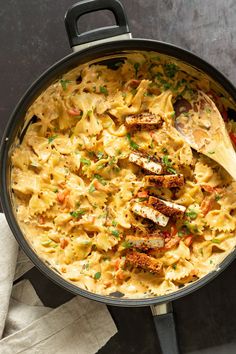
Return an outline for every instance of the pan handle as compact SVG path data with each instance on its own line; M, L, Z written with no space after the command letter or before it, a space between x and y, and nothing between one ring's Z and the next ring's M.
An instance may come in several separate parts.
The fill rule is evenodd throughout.
M128 21L123 7L119 0L83 0L73 5L65 14L65 25L70 45L73 51L76 51L87 48L95 44L102 43L108 41L122 39L128 39L132 38L131 34L129 30ZM94 29L83 33L79 32L78 23L79 18L85 14L98 11L100 10L110 10L114 15L116 21L116 25Z
M152 305L151 308L155 325L156 330L158 335L161 348L163 354L180 354L177 339L176 333L175 324L172 308L172 303L165 303L160 305Z

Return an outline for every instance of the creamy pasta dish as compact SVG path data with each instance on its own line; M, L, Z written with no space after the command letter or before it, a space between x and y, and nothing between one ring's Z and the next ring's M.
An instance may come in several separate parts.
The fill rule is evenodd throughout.
M236 208L236 184L227 172L210 157L206 156L193 150L174 127L175 118L180 114L187 116L198 89L202 90L212 98L222 115L232 141L236 144L236 124L232 119L235 112L231 101L213 89L209 80L202 75L192 76L178 63L154 53L141 52L118 57L107 62L83 64L68 72L48 87L34 102L28 110L25 119L27 128L22 141L15 146L12 155L11 183L13 191L16 216L22 231L36 253L64 278L82 288L98 294L123 296L129 298L145 298L171 293L204 276L214 269L235 248Z

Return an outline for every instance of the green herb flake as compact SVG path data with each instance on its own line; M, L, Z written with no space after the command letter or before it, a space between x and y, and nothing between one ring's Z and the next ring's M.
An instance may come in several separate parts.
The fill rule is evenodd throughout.
M173 111L170 116L172 116L170 117L174 119L175 117L175 111Z
M212 239L211 242L213 243L217 243L217 244L221 242L220 240L215 238L216 239Z
M56 187L53 191L54 193L58 193L58 189Z
M211 113L211 109L210 108L206 108L206 113Z
M100 86L100 93L105 94L103 95L108 96L108 91L106 87L104 86Z
M211 259L209 263L212 264L213 264L213 261Z
M132 89L131 92L133 96L135 96L137 92L137 89Z
M94 178L95 178L104 186L107 184L103 177L102 176L98 174L94 174Z
M172 85L168 82L163 82L163 86L164 90L166 90L170 89Z
M83 264L82 268L85 270L89 270L89 263L85 263L87 264Z
M68 84L72 82L70 80L62 79L61 78L60 83L64 91L66 91L67 87Z
M112 220L112 226L116 227L118 223L114 220Z
M178 237L183 237L184 235L185 234L181 231L178 231Z
M167 172L171 173L172 174L177 174L176 170L175 169L171 167L167 167Z
M207 154L211 154L210 155L215 153L215 151L208 151Z
M217 201L218 202L221 198L221 196L217 194L215 197L215 201Z
M135 77L137 78L139 67L140 69L140 64L139 63L135 63L134 66L135 73Z
M123 65L123 62L117 62L113 65L118 68Z
M76 218L77 218L81 215L85 214L87 212L85 210L81 209L76 211L70 212L70 215Z
M150 146L151 149L154 149L154 141L152 139Z
M148 197L140 197L142 198L138 198L139 203L140 202L143 202L148 200Z
M125 240L122 244L123 247L126 248L131 248L132 246L132 244L130 242L126 241Z
M186 216L188 216L191 220L195 220L197 217L198 213L192 209L190 209L190 210L186 212Z
M48 138L48 142L51 143L55 140L53 139L56 139L58 135L53 135L55 136L51 136Z
M87 116L90 117L92 113L92 110L88 110L87 112Z
M172 267L175 271L177 267L177 265L175 264L173 264Z
M130 134L129 132L126 136L129 142L131 148L135 150L138 150L139 149L139 145L134 142L131 138Z
M79 159L81 160L79 161L85 165L90 166L91 165L91 161L88 159L82 157Z
M93 193L96 189L94 185L92 183L89 189L89 193Z
M168 78L174 78L174 77L176 74L178 70L178 67L173 63L169 63L164 65L164 69L165 73Z
M100 279L101 276L101 272L96 272L94 276L95 281L96 280Z
M96 155L99 160L103 158L104 157L104 153L102 152L97 152Z
M111 231L111 234L116 237L119 237L119 231L115 229Z
M162 151L163 153L167 154L168 152L168 150L164 147L163 146Z

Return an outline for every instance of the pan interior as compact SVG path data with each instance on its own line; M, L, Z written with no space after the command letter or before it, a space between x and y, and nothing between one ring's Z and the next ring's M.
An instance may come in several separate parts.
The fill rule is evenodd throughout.
M234 101L222 86L199 69L179 59L161 53L153 52L153 54L158 55L160 59L166 61L166 60L170 61L194 78L201 78L203 83L209 81L211 85L211 89L219 95L224 97L227 102L227 106L234 111ZM113 70L117 70L117 64L123 63L130 54L134 55L138 55L143 52L127 51L94 59L87 63L90 66L95 64L103 66L104 65ZM24 138L24 136L30 124L35 124L35 117L33 116L28 119L20 121L23 122L17 128L17 134L15 134L14 142L12 141L11 147L9 150L9 155L11 155L13 150L17 147ZM188 285L181 284L178 290L172 292L173 296L180 296L188 287L190 292L192 286L197 287L204 281L204 277L200 279L191 281ZM15 212L16 208L14 198L11 192L11 181L8 179L8 190L11 200L13 212L13 216L17 225L18 233L21 228L17 220ZM110 299L118 298L127 301L123 293L119 291L115 291L104 297L108 303ZM212 275L208 273L205 278L213 277L221 268L220 261L212 270ZM58 269L51 265L50 262L43 260L40 256L40 261L45 263L46 267L50 267L53 272L59 272ZM24 246L33 249L22 232L22 229L20 232L20 238L24 238ZM79 288L72 285L71 290L77 293L79 292ZM232 258L233 248L228 253L228 259ZM153 299L154 294L146 295L146 299ZM63 280L65 286L69 286L70 282ZM163 301L165 300L165 296L160 296L159 299ZM226 261L227 255L225 254L223 265ZM34 255L34 259L38 261L38 257ZM62 275L56 276L58 280L61 276ZM134 297L133 301L139 300ZM83 294L87 294L86 290Z

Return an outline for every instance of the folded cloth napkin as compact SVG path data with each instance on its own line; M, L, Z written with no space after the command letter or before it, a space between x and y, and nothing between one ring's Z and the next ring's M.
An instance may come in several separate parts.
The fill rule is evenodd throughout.
M55 309L43 306L34 289L28 280L23 280L13 286L13 281L17 279L32 267L33 265L21 250L19 253L19 248L6 222L4 215L0 214L0 315L0 354L16 354L20 353L29 354L33 353L42 354L49 354L53 353L62 354L89 354L96 353L117 331L116 327L105 305L77 296L71 300Z

